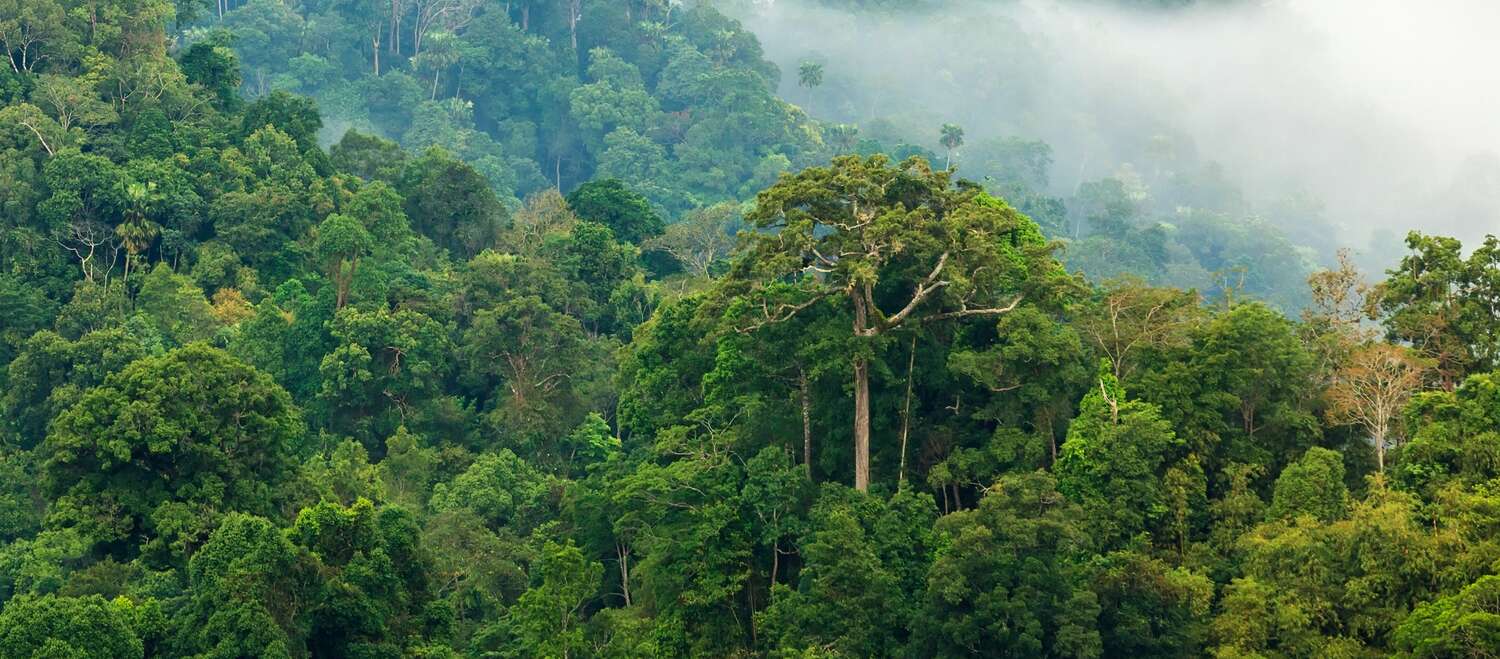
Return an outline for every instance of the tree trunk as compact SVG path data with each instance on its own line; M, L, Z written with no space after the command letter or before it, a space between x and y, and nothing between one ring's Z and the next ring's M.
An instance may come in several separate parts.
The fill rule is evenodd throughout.
M806 476L808 480L812 480L812 437L810 417L811 413L810 393L805 369L799 366L798 370L799 380L799 389L803 430L803 459Z
M913 390L913 380L916 336L914 335L911 342L907 380L907 387L902 419L903 423L900 449L901 453L898 480L899 486L904 487L906 481L905 474L910 422L910 409Z
M854 357L853 364L855 406L854 415L854 444L855 488L861 492L867 492L869 484L870 448L870 404L868 358L862 352ZM858 291L850 291L854 309L853 330L856 337L865 337L868 332L868 310L865 300ZM857 350L863 350L863 346L858 346Z
M854 431L855 489L861 492L867 492L869 487L870 450L870 401L868 363L867 358L861 355L854 359L854 394L855 398Z
M581 0L568 0L568 12L571 46L576 56L578 50L577 27L579 21L581 17Z
M402 18L404 14L404 8L401 4L400 0L391 0L390 24L389 33L390 31L389 46L393 54L400 54L401 31L400 26Z
M1045 418L1045 427L1050 449L1050 455L1051 459L1048 465L1049 469L1056 464L1058 457L1058 448L1053 424L1050 413Z
M629 558L629 550L617 542L617 553L619 557L619 566L622 583L622 592L626 607L631 606L630 581L630 575L628 562Z
M772 552L773 562L770 577L770 581L768 589L773 591L775 585L777 581L779 570L779 539L773 542Z
M1378 473L1383 475L1384 469L1385 443L1384 433L1377 432L1373 438L1377 455L1377 469Z

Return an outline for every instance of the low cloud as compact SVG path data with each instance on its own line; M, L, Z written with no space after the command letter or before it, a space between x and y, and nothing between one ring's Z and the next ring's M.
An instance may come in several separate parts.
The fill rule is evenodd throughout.
M1336 235L1322 239L1389 255L1407 229L1456 235L1468 241L1500 230L1500 65L1500 4L1489 0L1296 0L1218 3L1171 11L1123 9L1104 2L989 1L948 2L928 10L856 15L800 1L777 0L740 13L784 72L781 92L824 119L859 123L867 134L884 126L934 148L942 123L960 123L972 144L987 137L1008 136L1045 140L1055 149L1050 192L1067 197L1080 182L1125 172L1148 173L1166 168L1199 169L1218 162L1226 178L1245 192L1248 211L1282 223L1294 237L1317 214ZM798 86L797 66L806 60L824 63L824 85L809 91Z

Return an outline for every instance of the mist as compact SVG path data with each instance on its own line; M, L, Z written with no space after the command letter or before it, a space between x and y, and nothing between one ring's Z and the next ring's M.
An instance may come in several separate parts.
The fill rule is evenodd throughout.
M862 136L900 138L936 149L940 125L954 122L964 127L968 146L1001 135L1044 140L1054 149L1048 192L1066 198L1084 181L1113 176L1141 182L1157 215L1194 203L1153 186L1167 171L1217 177L1243 192L1243 202L1219 210L1264 218L1325 257L1333 246L1350 246L1383 263L1401 250L1401 238L1409 229L1458 236L1467 243L1500 230L1500 39L1500 4L1489 0L1290 0L1171 10L1131 10L1100 2L980 1L946 3L937 9L860 16L799 1L762 2L737 13L783 71L780 93L821 119L859 124ZM798 86L797 68L806 60L824 64L824 84L811 90ZM964 149L955 158L963 174Z

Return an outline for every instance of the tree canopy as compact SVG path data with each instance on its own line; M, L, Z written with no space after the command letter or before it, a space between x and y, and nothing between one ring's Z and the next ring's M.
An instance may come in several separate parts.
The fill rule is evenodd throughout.
M648 0L336 0L0 0L0 472L0 657L492 658L497 657L1472 657L1494 652L1500 588L1500 376L1495 332L1500 243L1410 233L1404 257L1367 283L1355 261L1274 230L1222 172L1155 127L1131 126L1144 157L1103 178L1051 169L1073 147L925 112L920 130L859 117L848 62L812 55L783 72L736 15L743 3ZM938 3L823 2L899 20ZM1005 85L1019 100L1044 90Z

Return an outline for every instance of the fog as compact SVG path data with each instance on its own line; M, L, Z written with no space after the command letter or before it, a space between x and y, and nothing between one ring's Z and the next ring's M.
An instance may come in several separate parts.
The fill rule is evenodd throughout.
M1243 190L1245 202L1230 212L1262 216L1282 226L1302 244L1345 245L1389 258L1408 228L1460 236L1467 242L1500 229L1500 38L1500 2L1484 0L1287 0L1165 11L1124 10L1104 2L987 1L949 2L932 11L860 16L789 0L761 1L737 12L782 70L781 93L821 119L859 124L862 136L902 137L937 150L938 126L952 122L964 127L968 146L999 135L1045 140L1054 150L1049 192L1066 198L1081 181L1113 176L1139 179L1159 214L1184 203L1151 186L1165 171L1204 172L1217 162L1228 181ZM806 60L824 64L824 83L810 90L799 87L797 69Z

